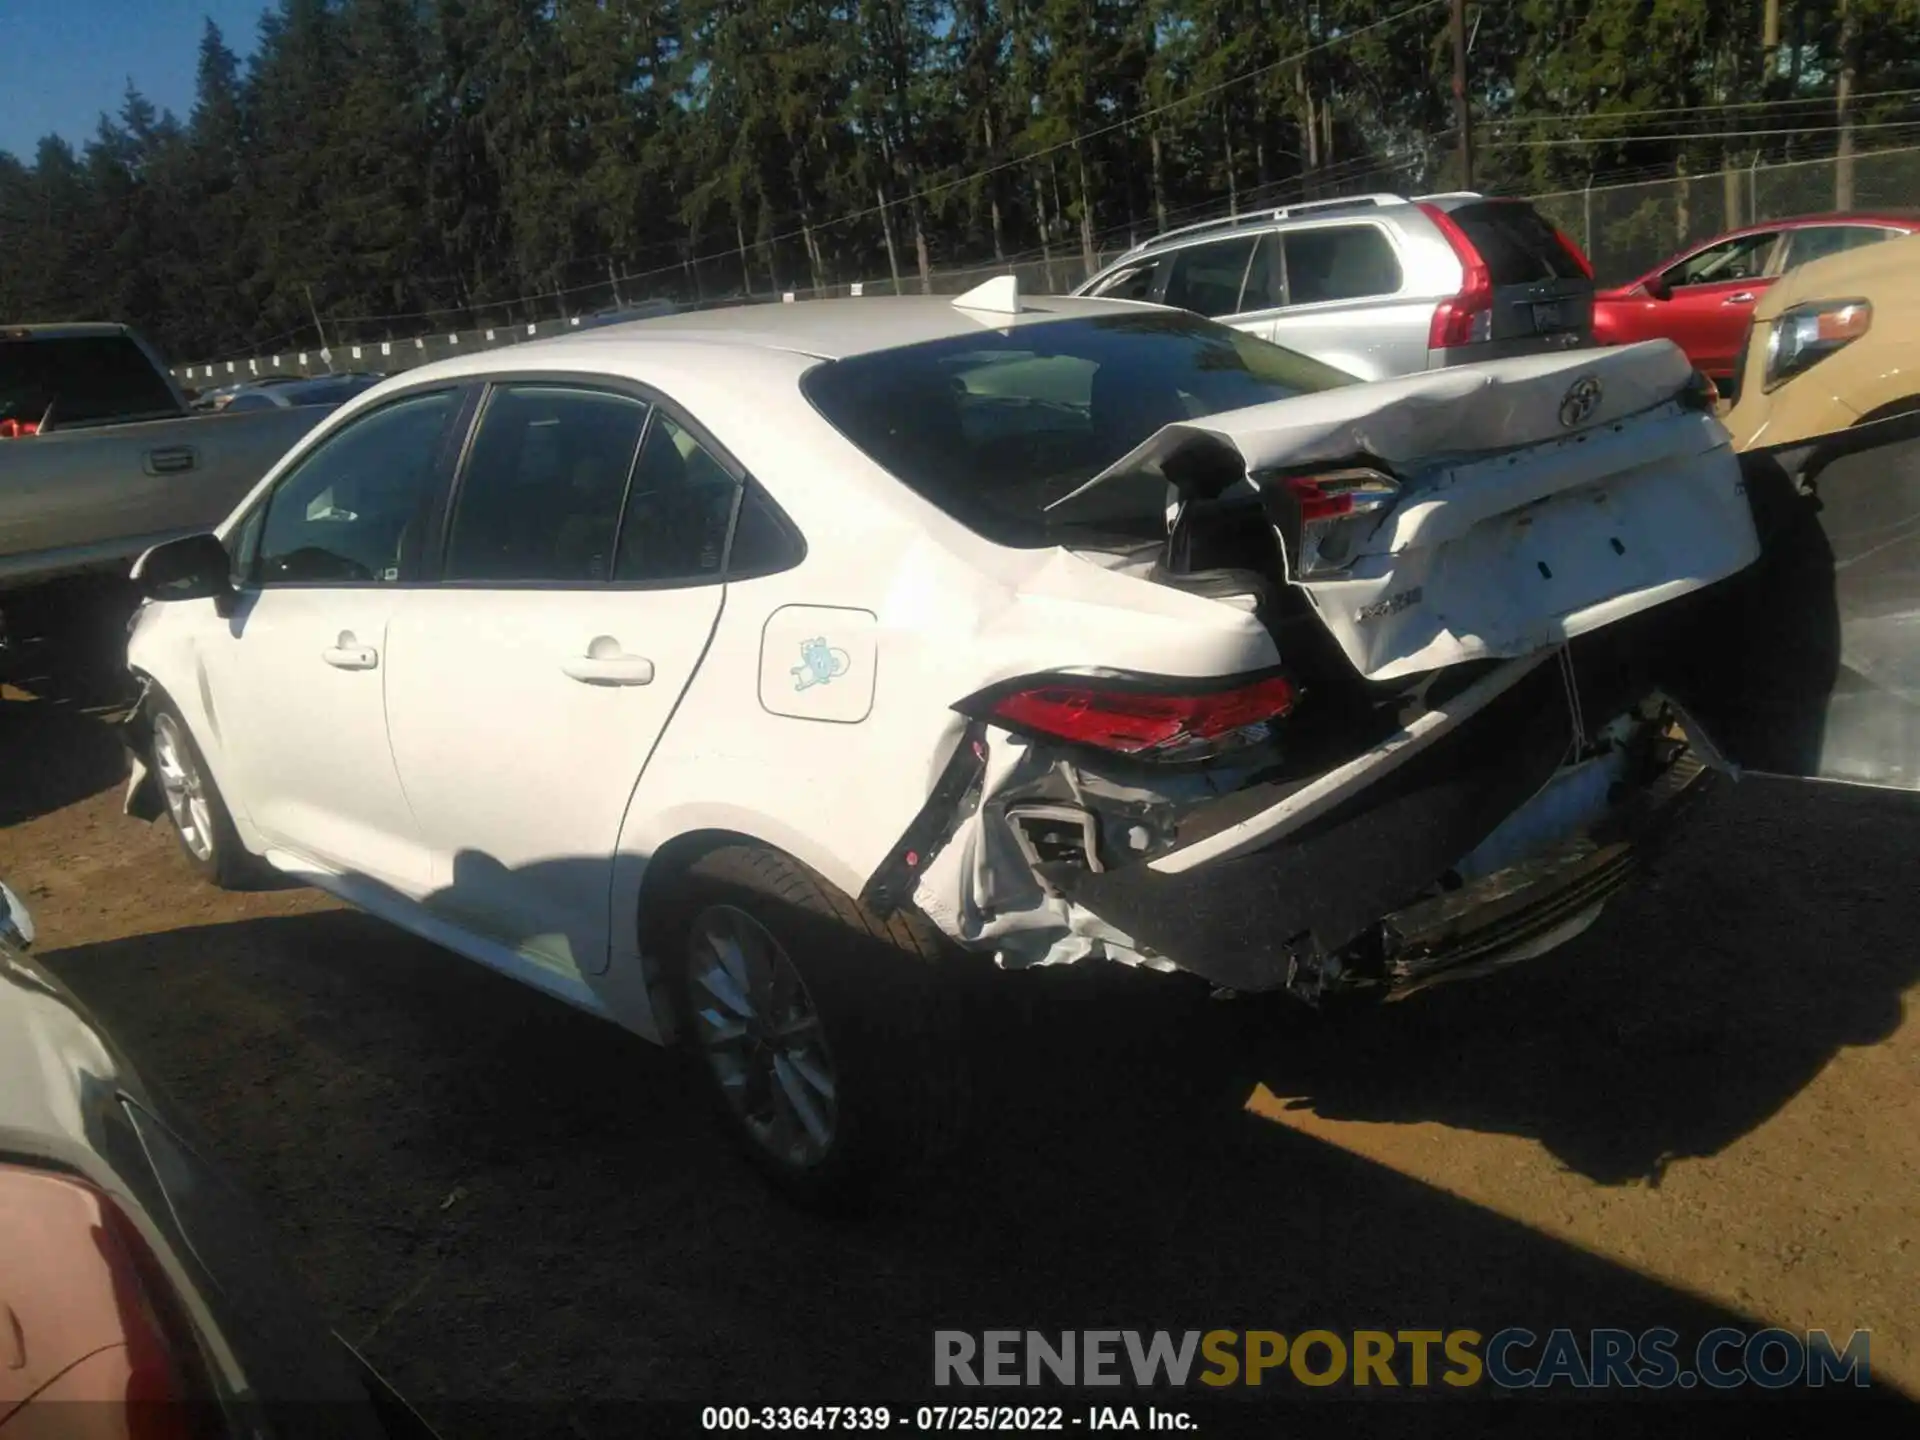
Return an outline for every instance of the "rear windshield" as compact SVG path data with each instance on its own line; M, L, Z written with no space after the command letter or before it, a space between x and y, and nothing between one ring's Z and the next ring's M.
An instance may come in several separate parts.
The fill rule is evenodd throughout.
M858 356L817 366L802 382L809 400L842 434L917 493L979 534L1004 545L1035 549L1095 532L1146 540L1165 535L1166 486L1115 482L1051 514L1046 510L1167 424L1355 383L1345 373L1238 331L1185 313L1147 311L1026 325Z
M1551 280L1584 280L1588 277L1548 223L1529 204L1509 201L1470 204L1451 211L1449 217L1459 226L1486 263L1492 283L1497 286L1518 285Z
M179 414L175 396L144 352L126 335L93 336L0 341L0 418L41 424L57 429Z

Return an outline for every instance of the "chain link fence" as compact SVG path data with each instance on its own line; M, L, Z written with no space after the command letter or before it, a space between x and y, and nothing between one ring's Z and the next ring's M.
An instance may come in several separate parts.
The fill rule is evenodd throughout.
M1584 247L1603 286L1632 281L1676 253L1727 231L1772 220L1843 209L1862 211L1920 208L1920 150L1919 146L1862 153L1852 157L1852 202L1840 204L1838 163L1833 158L1742 167L1631 184L1587 188L1532 196L1533 204Z
M615 318L637 318L651 308L664 311L837 296L923 293L912 254L898 255L899 275L817 287L795 279L776 289L763 253L750 246L745 255L707 257L554 295L535 313L533 300L475 313L475 326L367 340L346 321L330 321L329 344L175 367L176 379L193 391L273 375L314 375L361 370L389 373L455 355L564 334ZM1839 161L1826 159L1737 167L1696 175L1535 195L1532 202L1587 250L1602 285L1629 282L1680 250L1741 226L1839 208ZM1076 238L1005 261L932 268L928 291L956 295L994 276L1015 273L1026 293L1063 293L1089 276ZM1920 209L1920 146L1864 152L1851 157L1852 210ZM1125 248L1113 245L1096 252L1095 268L1104 267Z

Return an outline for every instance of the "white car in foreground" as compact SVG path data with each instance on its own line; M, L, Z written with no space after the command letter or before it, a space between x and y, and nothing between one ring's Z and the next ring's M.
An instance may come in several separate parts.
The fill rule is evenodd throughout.
M651 1039L693 1043L759 1164L796 1195L830 1196L872 1178L922 1124L931 973L955 950L991 953L1008 967L1102 958L1195 974L1226 990L1386 996L1551 947L1582 929L1715 757L1664 688L1658 660L1670 602L1748 567L1759 551L1739 467L1679 351L1666 342L1485 364L1368 385L1191 314L1116 301L1018 297L1006 280L964 297L823 301L684 314L422 367L359 396L301 441L217 532L148 553L128 661L144 684L129 809L171 816L190 860L214 882L237 883L258 860Z

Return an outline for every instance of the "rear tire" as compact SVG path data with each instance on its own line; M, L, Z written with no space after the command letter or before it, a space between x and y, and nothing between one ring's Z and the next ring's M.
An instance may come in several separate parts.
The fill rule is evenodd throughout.
M201 878L223 889L245 889L255 870L253 858L241 843L227 807L186 724L170 701L155 699L152 712L152 745L149 757L183 855Z
M771 848L741 843L714 850L695 861L679 879L673 981L684 1040L732 1137L776 1190L807 1209L859 1209L887 1191L907 1188L954 1132L963 1092L940 975L945 943L921 918L900 911L883 921L806 866Z

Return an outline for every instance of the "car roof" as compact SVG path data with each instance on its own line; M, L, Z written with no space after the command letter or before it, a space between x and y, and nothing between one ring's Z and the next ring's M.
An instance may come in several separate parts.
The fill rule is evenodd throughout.
M952 296L884 296L747 304L640 319L514 347L523 353L537 349L548 355L565 348L584 359L595 350L663 341L688 341L752 350L776 350L830 361L927 342L1019 328L1058 320L1137 312L1144 307L1135 302L1047 295L1021 297L1017 314L957 307Z

